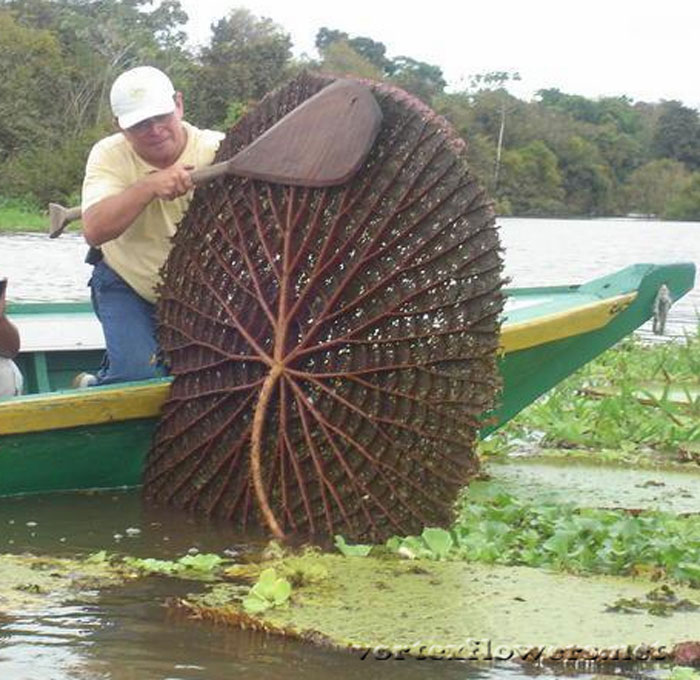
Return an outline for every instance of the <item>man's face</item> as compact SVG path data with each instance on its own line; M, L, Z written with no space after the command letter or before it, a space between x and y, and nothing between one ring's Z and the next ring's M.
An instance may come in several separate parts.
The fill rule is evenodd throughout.
M184 149L187 141L186 132L182 124L183 110L181 93L176 93L175 98L176 109L173 113L152 117L122 131L138 155L147 162L159 168L164 168L170 166L177 160Z

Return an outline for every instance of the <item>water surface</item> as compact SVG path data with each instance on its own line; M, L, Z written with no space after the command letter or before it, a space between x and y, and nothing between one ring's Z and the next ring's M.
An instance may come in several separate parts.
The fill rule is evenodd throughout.
M498 222L504 251L505 275L511 279L511 285L523 287L581 283L637 263L700 262L700 223L623 219L571 220L551 219L501 218ZM0 234L0 275L11 279L7 299L18 301L86 300L89 296L87 285L91 267L83 262L87 247L79 235L72 233L53 240L42 234ZM693 291L675 305L669 316L668 333L674 335L696 331L700 312L700 280ZM647 324L643 334L651 332Z

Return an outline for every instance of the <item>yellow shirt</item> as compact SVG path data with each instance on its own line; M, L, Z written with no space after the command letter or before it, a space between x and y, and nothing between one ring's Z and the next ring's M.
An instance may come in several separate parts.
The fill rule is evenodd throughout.
M142 297L152 303L156 300L155 287L160 281L160 270L166 260L171 248L171 239L190 202L193 191L172 201L154 199L123 234L101 246L105 261L118 274ZM88 157L82 191L82 211L110 196L118 194L146 175L158 169L138 156L122 133L117 133L102 140L93 147ZM187 142L178 162L200 168L211 164L224 133L199 129L183 121L187 133Z

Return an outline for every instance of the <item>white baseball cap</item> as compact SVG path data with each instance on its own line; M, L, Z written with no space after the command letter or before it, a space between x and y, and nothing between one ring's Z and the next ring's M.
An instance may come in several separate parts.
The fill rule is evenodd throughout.
M144 120L155 116L173 113L176 107L174 97L175 91L171 81L167 75L158 69L150 66L139 66L121 74L113 83L110 94L110 102L113 113L122 129L131 127Z

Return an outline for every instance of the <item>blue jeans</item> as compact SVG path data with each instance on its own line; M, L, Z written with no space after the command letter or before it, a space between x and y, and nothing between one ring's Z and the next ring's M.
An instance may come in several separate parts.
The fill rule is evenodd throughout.
M156 361L159 354L156 336L155 306L142 298L115 272L102 260L95 265L89 283L94 311L102 325L106 343L106 351L101 367L96 375L98 385L146 379L164 375L163 367Z

